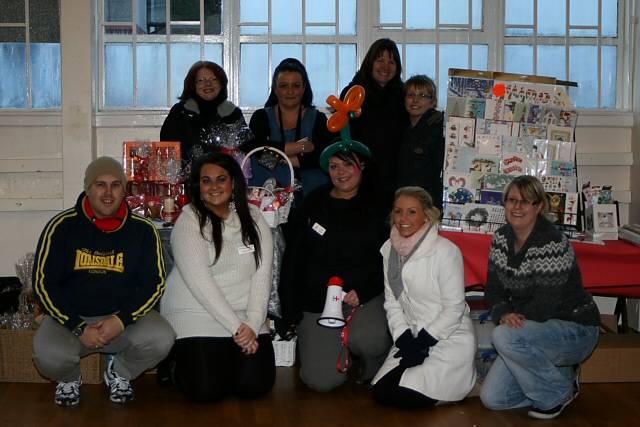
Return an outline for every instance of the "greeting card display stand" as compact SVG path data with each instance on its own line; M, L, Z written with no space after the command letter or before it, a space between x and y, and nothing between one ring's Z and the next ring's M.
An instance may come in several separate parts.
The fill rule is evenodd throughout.
M577 121L577 111L567 92L567 87L577 84L546 77L471 70L449 69L446 115L443 181L444 193L443 200L444 212L442 224L444 228L468 232L491 233L505 223L502 192L515 176L532 175L539 178L548 194L550 220L563 228L576 230L580 227L579 198L577 183L575 129Z

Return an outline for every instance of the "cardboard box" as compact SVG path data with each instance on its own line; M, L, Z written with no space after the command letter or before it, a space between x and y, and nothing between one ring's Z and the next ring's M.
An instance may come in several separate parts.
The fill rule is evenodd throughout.
M640 334L629 334L601 333L598 344L592 355L582 364L580 379L581 383L615 382L640 382L640 338Z
M35 367L32 358L32 344L35 330L12 330L0 329L0 382L35 382L40 383L49 382L49 380L41 376ZM105 368L105 364L103 356L96 353L83 358L81 361L81 368L83 383L90 384L97 384L102 382L102 375Z

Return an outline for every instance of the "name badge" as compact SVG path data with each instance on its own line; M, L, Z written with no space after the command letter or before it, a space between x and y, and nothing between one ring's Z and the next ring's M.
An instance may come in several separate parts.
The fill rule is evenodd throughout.
M242 246L238 247L238 253L241 255L255 252L255 248L254 245L250 245L246 246Z
M324 227L317 223L313 223L315 224L312 227L312 228L318 235L322 236L325 234L326 230Z

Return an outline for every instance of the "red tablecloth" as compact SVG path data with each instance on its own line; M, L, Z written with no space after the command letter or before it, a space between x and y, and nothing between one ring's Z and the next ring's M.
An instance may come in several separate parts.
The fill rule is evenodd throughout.
M622 296L640 298L640 247L622 240L608 241L603 245L572 242L582 274L584 286L594 295L613 296ZM483 286L486 282L489 252L492 235L441 231L440 234L455 243L460 249L464 257L465 280L465 286L470 287L479 285Z

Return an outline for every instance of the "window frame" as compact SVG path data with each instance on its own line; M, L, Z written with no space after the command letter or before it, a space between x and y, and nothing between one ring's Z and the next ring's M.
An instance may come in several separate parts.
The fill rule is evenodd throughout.
M502 70L504 65L504 48L506 44L534 45L534 54L537 45L559 43L546 43L558 38L519 36L505 36L505 0L482 0L482 29L472 29L472 8L469 0L469 24L466 30L452 30L436 22L435 30L409 30L405 28L388 29L381 27L379 17L379 1L356 0L356 34L352 36L341 35L329 36L304 35L298 36L275 36L269 33L268 43L299 42L303 45L311 43L326 43L329 38L336 44L351 43L356 45L356 62L358 67L371 43L379 37L389 37L401 44L402 56L406 59L406 44L486 44L488 49L487 68L491 70ZM239 78L240 70L240 43L264 42L264 36L241 35L239 30L240 16L240 1L222 0L221 35L203 35L205 26L201 26L201 35L137 35L134 30L136 22L126 23L132 26L132 34L104 36L104 0L96 1L96 45L96 111L100 114L106 114L127 111L155 113L167 111L175 101L169 89L171 80L171 54L167 51L167 106L155 107L108 107L104 106L106 85L104 63L105 42L110 41L121 41L135 45L142 42L151 41L168 44L177 41L198 42L203 56L205 43L222 43L222 64L229 76L229 99L237 104L240 98ZM630 110L633 95L630 90L633 55L635 40L631 39L633 1L618 0L618 37L601 38L598 46L613 45L617 47L616 80L616 104L614 108L590 108L584 110L622 112ZM61 107L32 109L31 60L29 56L29 31L26 27L28 107L16 109L2 109L2 111L59 111ZM591 38L575 37L566 37L565 46L593 44ZM133 49L133 98L137 103L138 91L136 74L136 49ZM439 49L435 49L436 60L435 69L439 70ZM403 21L406 21L405 5L407 0L400 0L403 5ZM202 20L204 11L204 0L199 0ZM468 49L468 61L472 64L473 51ZM567 73L569 73L569 54L565 57ZM602 90L600 82L597 95L600 100ZM535 55L533 60L534 74L537 67ZM598 82L602 79L599 62ZM137 2L132 0L132 8L137 8ZM24 0L27 13L29 0ZM571 0L566 0L568 15L570 11L568 5ZM166 21L170 22L168 6ZM242 108L250 113L254 108ZM0 26L17 26L5 23ZM270 72L275 65L270 63ZM231 28L237 31L224 31ZM440 2L436 0L436 9Z

